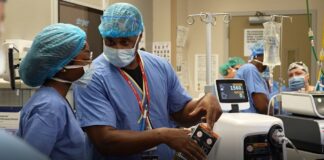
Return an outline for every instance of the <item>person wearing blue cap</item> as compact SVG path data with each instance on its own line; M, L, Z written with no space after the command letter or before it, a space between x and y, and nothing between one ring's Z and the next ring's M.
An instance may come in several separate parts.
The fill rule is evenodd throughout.
M246 110L243 111L245 112L249 112L256 113L267 114L267 109L269 101L269 93L270 95L269 85L266 81L262 76L261 74L267 69L267 65L263 65L263 53L264 55L263 43L262 41L258 41L252 48L252 53L250 61L246 64L242 66L241 67L237 72L235 78L243 79L245 81L248 91L250 104L250 108Z
M78 27L67 24L53 24L43 29L35 38L30 49L25 57L22 61L19 70L20 76L24 83L30 86L35 87L40 86L24 106L21 112L19 128L17 135L26 141L32 146L44 154L48 156L53 160L61 160L65 159L74 160L82 160L87 159L86 150L86 142L85 135L77 121L71 107L66 98L67 93L72 83L84 84L91 79L91 70L87 71L91 62L91 53L86 42L86 33Z
M94 60L95 70L93 78L86 88L75 86L74 93L77 115L82 127L86 132L96 149L104 159L112 160L123 159L133 160L148 159L156 159L169 160L174 158L175 151L181 152L189 159L206 159L206 156L202 149L192 140L187 136L190 131L182 129L175 129L175 122L182 126L191 126L200 122L203 116L206 120L210 130L221 114L219 104L215 96L208 94L198 100L193 100L184 89L181 85L171 65L164 59L144 51L138 50L138 44L141 39L144 26L140 11L133 5L126 3L116 3L109 6L104 12L99 29L105 43L103 54Z

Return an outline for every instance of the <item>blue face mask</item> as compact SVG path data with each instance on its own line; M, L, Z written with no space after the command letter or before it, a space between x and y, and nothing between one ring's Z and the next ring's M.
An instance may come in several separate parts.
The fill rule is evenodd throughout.
M111 47L105 46L104 47L104 55L107 60L112 64L117 67L120 68L124 67L130 64L135 58L136 47L139 39L139 35L133 48L127 49L116 49Z
M304 76L295 76L289 79L289 88L293 91L297 91L305 87L305 83Z

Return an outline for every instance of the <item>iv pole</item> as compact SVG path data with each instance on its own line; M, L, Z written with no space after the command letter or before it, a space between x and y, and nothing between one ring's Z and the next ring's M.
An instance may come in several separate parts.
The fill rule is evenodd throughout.
M271 17L272 21L275 21L275 18L280 18L280 22L279 22L281 26L280 27L280 52L279 50L280 56L280 60L282 63L283 57L283 25L284 19L290 19L291 24L292 22L292 17L290 16L276 15L272 15ZM282 73L283 73L282 65L280 65L279 72L279 95L282 91L282 87L284 82ZM282 110L282 106L283 105L279 104L279 113L277 114L280 114ZM271 72L273 72L272 70ZM273 84L273 81L272 82Z
M205 93L211 92L213 88L209 87L212 85L212 77L211 79L212 70L211 65L212 61L211 57L212 47L212 26L215 26L216 24L216 17L219 16L224 16L224 20L223 18L224 23L228 24L230 20L230 14L228 13L203 13L203 12L199 14L192 14L188 15L187 19L187 23L192 26L195 22L194 18L196 17L200 17L200 20L206 24L206 80Z
M282 59L283 53L283 25L284 19L290 19L291 24L292 22L292 17L290 16L276 15L272 15L271 17L274 21L276 17L280 18L280 25L281 23L280 32L280 61L282 61L283 57ZM282 71L283 73L282 69L282 65L280 65L279 78L279 93L283 92L282 91L283 80Z

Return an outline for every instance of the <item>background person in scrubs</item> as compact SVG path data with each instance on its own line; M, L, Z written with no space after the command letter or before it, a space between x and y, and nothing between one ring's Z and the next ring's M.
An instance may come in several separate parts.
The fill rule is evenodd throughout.
M55 24L47 27L36 36L30 49L21 64L19 70L20 76L24 83L32 87L41 86L33 95L24 106L21 113L18 135L19 136L41 152L47 155L54 160L61 160L65 159L74 160L81 160L86 159L86 153L85 136L76 119L70 105L65 97L72 83L84 75L84 71L83 67L89 65L91 57L88 44L86 42L86 35L84 31L75 26L67 24Z
M309 82L309 71L307 66L302 62L294 62L290 64L288 70L288 78L289 78L288 82L289 90L292 91L297 91L303 89L306 91L314 91L315 87L310 85Z
M99 29L105 43L104 49L104 53L97 58L94 62L96 70L92 80L86 88L76 87L74 91L76 103L77 115L80 120L81 125L88 135L97 150L108 159L125 159L129 160L150 159L171 160L175 154L174 150L181 152L189 159L206 159L206 156L198 145L188 137L189 131L174 128L174 120L179 125L188 127L198 123L202 117L206 118L209 128L211 129L216 120L220 117L221 111L218 103L216 97L209 94L198 100L193 100L187 93L181 85L171 65L164 59L144 51L138 50L138 44L141 39L144 26L141 14L135 6L125 3L115 3L107 8L104 12Z
M225 78L234 78L238 69L244 64L245 64L244 60L239 57L234 57L232 58L231 58L224 64L219 67L219 71L221 75Z
M308 67L304 63L300 61L301 62L294 62L289 65L288 70L288 89L287 87L283 85L281 90L286 92L293 91L298 91L302 90L307 91L314 91L315 89L315 87L310 85L309 82L309 72ZM274 81L273 85L271 89L270 97L272 97L278 94L279 92L279 83L275 81ZM279 102L275 100L274 107L275 105L275 113L277 112L279 104L278 105ZM284 110L281 114L285 113Z
M263 42L259 41L254 45L252 49L252 53L250 62L244 65L238 70L235 78L237 78L245 80L249 96L250 106L251 107L247 110L244 111L248 112L266 114L267 114L267 109L269 101L269 85L266 81L262 76L261 73L265 71L267 67L267 66L263 65Z
M315 89L315 87L309 84L309 70L307 66L307 65L300 61L298 62L294 62L289 65L287 73L288 75L288 89L286 86L282 86L282 91L297 91L301 90L308 91L314 91ZM279 93L279 83L275 81L274 86L273 84L272 90L271 97L274 95Z

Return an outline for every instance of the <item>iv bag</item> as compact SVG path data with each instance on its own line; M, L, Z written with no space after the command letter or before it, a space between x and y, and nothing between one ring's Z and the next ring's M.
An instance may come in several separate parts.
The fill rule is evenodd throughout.
M264 65L273 66L279 65L281 64L279 51L280 47L280 34L281 24L273 21L269 21L271 22L267 22L263 23L264 29L263 35L264 45L264 58L263 63Z

